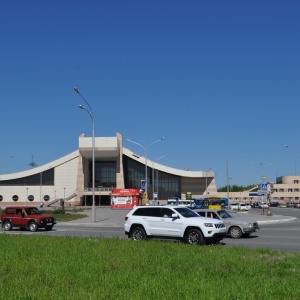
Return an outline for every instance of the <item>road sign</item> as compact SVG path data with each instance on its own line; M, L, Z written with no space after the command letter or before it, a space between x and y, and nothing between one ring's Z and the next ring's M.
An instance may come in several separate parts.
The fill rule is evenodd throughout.
M257 190L257 194L260 195L266 195L267 194L267 190Z
M145 191L146 181L145 180L141 180L141 190Z
M261 190L267 190L267 187L268 185L264 183L262 183L261 186Z

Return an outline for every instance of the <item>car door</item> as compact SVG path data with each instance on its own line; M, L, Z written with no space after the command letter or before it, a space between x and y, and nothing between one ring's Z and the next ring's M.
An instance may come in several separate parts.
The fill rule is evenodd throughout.
M164 236L177 237L182 237L183 228L184 226L182 216L175 212L171 209L169 208L163 207L161 211L162 212L161 225L161 229L162 233ZM171 216L175 213L180 216L178 217L180 218L174 218Z
M157 236L176 237L180 237L181 235L182 219L180 222L180 218L172 218L172 214L176 213L172 209L163 207L152 207L146 209L147 215L144 221L146 222L148 231L150 235Z
M163 224L161 212L161 207L148 207L144 209L145 216L144 214L143 219L149 234L155 236L159 236L163 235Z
M14 216L14 222L13 220L14 226L19 227L17 226L22 226L22 209L20 208L16 208Z

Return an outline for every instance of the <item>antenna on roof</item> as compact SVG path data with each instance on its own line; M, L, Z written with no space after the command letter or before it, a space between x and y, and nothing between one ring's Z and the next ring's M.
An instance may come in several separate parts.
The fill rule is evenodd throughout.
M37 167L38 166L36 162L35 163L34 158L32 154L32 159L30 163L27 165L29 165L31 169Z

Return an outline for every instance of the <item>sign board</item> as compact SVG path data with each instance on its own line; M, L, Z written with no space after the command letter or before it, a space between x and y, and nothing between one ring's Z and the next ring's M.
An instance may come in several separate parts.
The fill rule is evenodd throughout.
M257 190L257 194L260 195L266 195L267 194L267 190Z
M258 196L258 192L249 192L249 196Z
M145 191L146 185L146 181L145 180L141 180L141 190Z
M191 200L192 198L192 193L190 192L186 192L186 198L187 200Z
M264 183L262 183L261 186L261 190L267 190L267 188L268 184Z

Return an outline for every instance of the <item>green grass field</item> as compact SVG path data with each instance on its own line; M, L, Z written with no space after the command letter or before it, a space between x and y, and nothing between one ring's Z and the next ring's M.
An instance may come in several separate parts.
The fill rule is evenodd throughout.
M273 251L265 249L255 250L250 250L242 248L224 248L220 246L192 246L176 242L149 241L137 242L122 239L57 237L7 234L3 232L0 236L1 259L0 268L0 299L104 299L257 299L300 299L299 281L300 275L300 253L290 253Z

